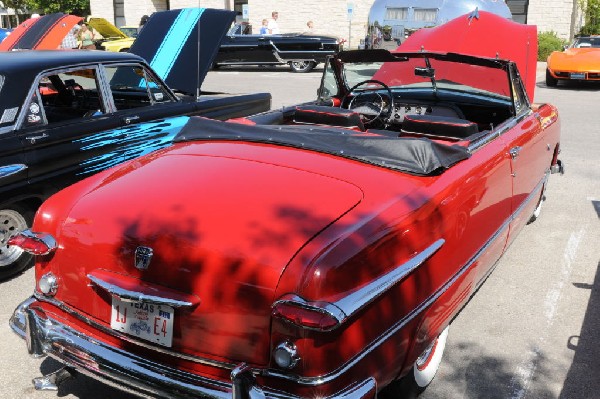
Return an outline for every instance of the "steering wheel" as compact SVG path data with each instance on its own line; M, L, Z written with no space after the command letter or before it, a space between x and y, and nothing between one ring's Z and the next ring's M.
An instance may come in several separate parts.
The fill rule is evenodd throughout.
M361 116L364 124L372 124L377 121L381 121L385 125L390 119L394 109L394 100L392 91L386 84L378 80L371 79L360 82L352 87L344 97L341 103L344 104L347 98L352 95L357 88L366 84L377 84L383 87L387 92L384 96L380 93L366 92L362 92L358 93L353 97L348 105L348 109L358 112Z

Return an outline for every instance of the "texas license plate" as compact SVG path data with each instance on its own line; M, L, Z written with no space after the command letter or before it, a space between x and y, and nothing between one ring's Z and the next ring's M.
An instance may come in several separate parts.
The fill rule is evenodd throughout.
M172 344L174 313L174 309L170 306L136 301L124 301L114 297L112 299L111 328L118 331L170 348Z
M577 80L584 80L585 78L585 73L570 73L570 79Z

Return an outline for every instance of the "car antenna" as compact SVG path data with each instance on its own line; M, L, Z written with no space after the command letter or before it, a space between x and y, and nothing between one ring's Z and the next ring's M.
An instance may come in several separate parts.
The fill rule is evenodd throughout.
M200 88L201 84L200 79L200 22L201 18L198 18L197 29L197 71L196 76L197 80L196 101L198 101L200 97ZM200 8L200 0L198 0L198 8Z

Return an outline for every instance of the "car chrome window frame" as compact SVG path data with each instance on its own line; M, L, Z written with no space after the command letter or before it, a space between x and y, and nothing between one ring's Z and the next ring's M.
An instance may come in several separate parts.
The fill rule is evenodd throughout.
M29 104L33 95L37 91L39 97L39 86L42 79L50 75L72 72L83 69L91 69L95 70L96 81L97 85L102 86L99 78L98 78L100 63L93 63L91 64L76 64L65 67L44 70L37 74L25 98L25 102L22 104L21 109L13 127L12 130L18 130L23 128L23 123L27 113L27 109L26 104ZM103 97L101 102L106 109L105 99ZM48 126L47 122L45 126Z
M335 96L341 94L341 86L337 76L338 76L335 72L335 68L333 64L333 56L329 56L324 64L323 73L321 77L321 82L318 91L318 100L324 102L331 100ZM332 81L334 85L337 90L336 93L330 93L329 97L324 97L323 91L324 91L326 81Z
M111 88L110 87L110 80L108 77L107 69L109 68L128 67L141 67L144 74L143 80L144 78L146 81L150 80L158 84L164 94L168 96L170 100L169 103L176 103L181 101L168 85L157 75L154 72L150 66L144 62L117 62L113 63L106 63L101 65L104 84L105 89L110 97L111 113L121 112L125 110L118 110L115 104ZM149 95L152 106L155 104L151 95ZM161 101L160 104L168 102L166 101Z

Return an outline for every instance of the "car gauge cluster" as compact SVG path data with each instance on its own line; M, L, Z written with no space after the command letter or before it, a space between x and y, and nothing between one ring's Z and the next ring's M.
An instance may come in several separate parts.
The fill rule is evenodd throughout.
M460 111L449 106L445 105L411 104L407 103L394 103L394 111L391 116L391 121L397 123L401 123L406 115L431 115L453 117L462 117Z

